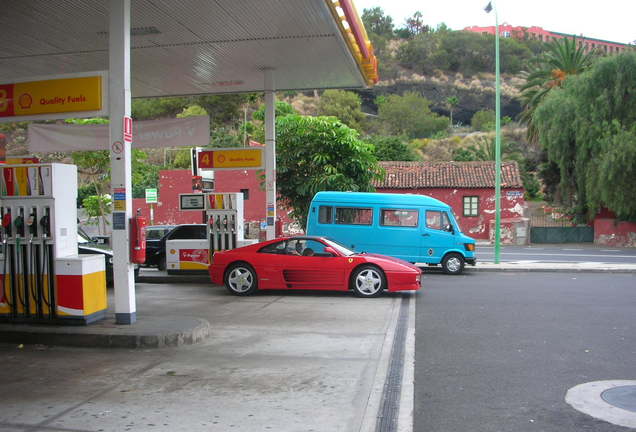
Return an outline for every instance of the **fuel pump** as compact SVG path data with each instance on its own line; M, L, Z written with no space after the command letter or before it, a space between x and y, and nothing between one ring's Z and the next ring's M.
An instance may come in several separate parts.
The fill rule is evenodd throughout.
M218 250L227 250L246 245L243 235L243 195L240 193L224 193L222 194L206 194L206 202L207 206L206 213L208 220L208 234L209 248L212 253Z
M66 323L72 322L87 323L103 318L106 311L105 263L103 255L78 255L77 214L76 204L77 192L77 169L74 165L33 163L29 164L7 164L0 166L0 199L2 258L0 265L2 288L0 292L0 320L8 320L12 322L30 322L44 320Z
M243 216L243 193L194 193L190 194L179 194L179 210L184 211L205 211L205 232L197 230L197 234L205 234L195 239L171 239L166 241L166 266L168 274L188 272L204 272L208 270L211 256L216 250L225 250L232 249L256 242L244 239Z

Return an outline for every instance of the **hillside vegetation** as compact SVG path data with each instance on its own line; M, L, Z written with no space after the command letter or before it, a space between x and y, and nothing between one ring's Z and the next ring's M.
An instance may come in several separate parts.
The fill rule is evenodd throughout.
M300 92L279 92L276 106L278 147L287 153L277 160L279 175L305 176L298 183L287 181L291 188L278 191L300 216L309 198L320 188L369 190L372 178L383 175L376 162L383 160L471 161L494 160L494 36L451 30L443 24L434 29L422 24L422 14L416 13L399 29L379 8L364 11L362 17L379 59L381 81L372 88L357 91L335 90ZM528 199L545 198L564 204L581 219L592 216L600 207L607 206L623 218L636 219L636 197L630 185L636 173L636 157L624 158L636 152L636 107L636 53L626 53L603 59L595 53L584 53L566 38L546 45L533 40L501 39L502 93L502 159L519 161ZM261 93L141 99L133 99L132 114L138 120L182 117L206 114L210 116L210 147L242 146L250 140L264 142L264 107ZM144 188L157 186L159 169L190 167L189 149L135 151L133 159L134 197L142 197ZM109 155L105 152L85 152L72 154L40 155L46 160L74 161L82 172L80 194L84 197L109 191ZM4 123L0 128L8 140L8 155L25 154L26 123ZM612 184L629 189L612 193ZM107 122L107 118L87 121Z

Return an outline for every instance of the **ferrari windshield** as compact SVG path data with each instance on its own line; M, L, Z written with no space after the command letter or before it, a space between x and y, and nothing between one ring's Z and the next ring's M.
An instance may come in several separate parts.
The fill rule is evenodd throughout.
M345 256L349 256L354 254L357 253L351 250L331 239L327 239L325 238L324 240L327 245L333 248Z

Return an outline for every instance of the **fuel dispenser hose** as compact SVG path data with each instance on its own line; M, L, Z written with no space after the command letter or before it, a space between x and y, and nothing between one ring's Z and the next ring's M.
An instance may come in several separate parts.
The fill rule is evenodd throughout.
M8 245L5 241L3 244L3 251L4 255L3 266L2 282L3 298L8 306L13 309L15 302L10 302L7 293L7 287L6 280L7 274L8 260L10 259L10 255L8 251L9 250ZM14 300L16 299L11 299Z

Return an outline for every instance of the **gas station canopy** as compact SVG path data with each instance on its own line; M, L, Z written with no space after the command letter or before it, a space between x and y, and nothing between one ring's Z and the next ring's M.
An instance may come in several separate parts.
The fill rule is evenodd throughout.
M274 69L277 90L328 88L359 88L377 82L377 63L366 34L351 0L182 0L133 0L131 8L131 84L133 97L138 97L263 91L263 70ZM0 6L0 84L20 78L103 70L109 69L109 3L101 0L58 0L52 1L14 0L2 2Z
M79 115L92 116L107 113L110 120L108 130L111 165L111 194L114 198L112 225L113 264L116 323L131 324L137 320L132 258L142 263L141 252L132 256L130 251L144 249L133 240L143 238L143 224L132 213L131 145L134 140L130 98L263 91L265 102L265 137L266 233L268 239L274 238L276 213L275 91L334 88L358 88L378 82L377 61L352 0L2 0L0 7L0 117L30 119L19 111L32 110L34 114L50 113L49 120L74 113L75 104L88 103ZM103 70L108 72L108 79L86 78L94 84L92 92L84 94L78 80L65 77L97 73L103 77ZM107 107L100 103L107 94ZM75 223L72 213L67 219Z

